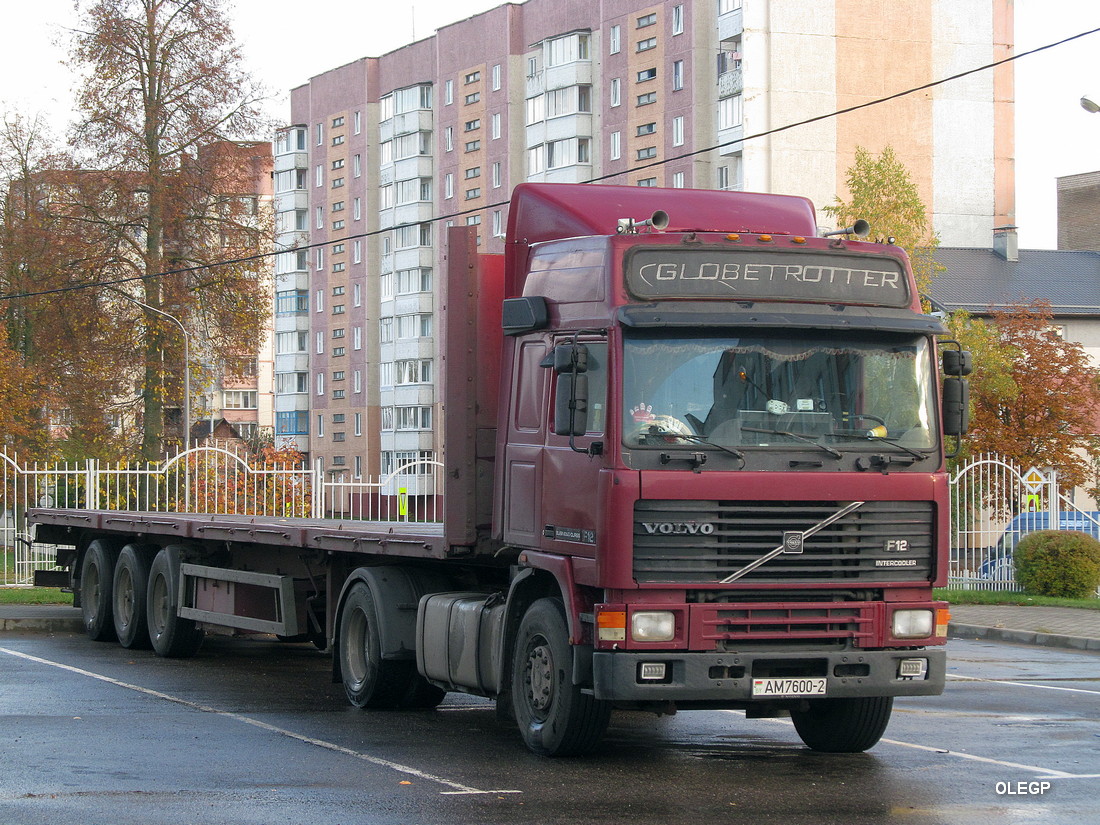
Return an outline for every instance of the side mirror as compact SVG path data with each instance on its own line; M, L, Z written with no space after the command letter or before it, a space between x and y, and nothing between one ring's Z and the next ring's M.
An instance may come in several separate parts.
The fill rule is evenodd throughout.
M944 350L942 353L942 365L944 374L950 376L966 376L971 374L972 370L972 355L970 351L958 349L960 350Z
M959 437L967 433L969 422L969 383L965 378L957 377L947 377L943 383L942 412L943 431L945 435Z
M556 435L576 436L585 434L587 427L588 397L588 348L584 344L575 343L559 345L553 348L552 357L543 362L545 366L552 366L557 376L555 395L554 431Z

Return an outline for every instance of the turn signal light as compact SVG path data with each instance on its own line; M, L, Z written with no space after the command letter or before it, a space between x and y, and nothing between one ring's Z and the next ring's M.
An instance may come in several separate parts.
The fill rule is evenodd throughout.
M626 637L626 611L599 611L597 615L597 627L599 640L612 642L625 641Z

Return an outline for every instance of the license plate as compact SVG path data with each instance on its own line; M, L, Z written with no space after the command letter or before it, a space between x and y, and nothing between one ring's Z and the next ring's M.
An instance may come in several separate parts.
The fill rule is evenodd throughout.
M781 697L825 695L827 679L823 677L814 677L810 678L770 678L754 679L752 692L754 696L767 697Z

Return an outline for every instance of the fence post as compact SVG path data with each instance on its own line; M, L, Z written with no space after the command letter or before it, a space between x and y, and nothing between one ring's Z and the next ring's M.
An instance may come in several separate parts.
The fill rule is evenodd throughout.
M86 459L86 476L85 503L85 509L98 509L98 482L95 459Z
M312 499L312 518L319 519L323 517L324 509L324 496L323 471L321 465L319 458L314 464L313 468Z
M1049 487L1048 500L1049 522L1048 529L1053 530L1057 530L1061 529L1060 518L1060 497L1057 479L1057 470L1053 467L1046 468Z

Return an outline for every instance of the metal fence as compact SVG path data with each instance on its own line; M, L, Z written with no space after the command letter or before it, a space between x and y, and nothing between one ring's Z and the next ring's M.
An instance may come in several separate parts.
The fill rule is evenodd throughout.
M136 512L175 512L205 514L253 515L266 517L415 522L436 522L442 519L442 464L432 461L413 461L380 478L355 478L346 472L324 473L320 467L250 459L222 447L198 447L156 463L120 464L90 460L75 463L29 464L0 453L2 521L0 525L0 586L25 586L32 583L34 570L55 567L56 547L33 541L25 517L30 508L103 509Z

